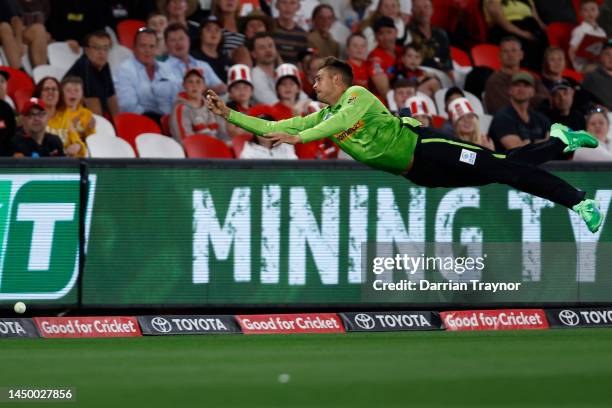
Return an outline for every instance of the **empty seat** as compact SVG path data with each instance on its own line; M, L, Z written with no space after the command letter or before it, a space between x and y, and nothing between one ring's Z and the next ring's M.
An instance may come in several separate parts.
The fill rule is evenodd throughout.
M102 116L93 113L96 123L96 133L100 135L112 137L116 137L116 133L115 129L113 125L109 120Z
M229 159L234 158L230 149L223 141L211 136L205 135L193 135L185 138L183 142L187 157L190 158L222 158Z
M126 112L115 115L114 122L117 135L125 140L135 149L135 140L138 135L145 133L155 133L160 134L161 130L155 121L143 115Z
M120 138L107 136L96 134L92 134L86 138L86 142L89 152L90 157L95 158L135 158L136 154L128 142Z
M136 144L139 157L144 158L177 158L175 159L185 158L185 153L181 145L172 138L164 135L151 133L140 134L136 139Z
M50 65L61 67L70 68L74 63L82 54L82 47L78 53L74 53L70 48L66 42L54 42L49 44L47 48Z

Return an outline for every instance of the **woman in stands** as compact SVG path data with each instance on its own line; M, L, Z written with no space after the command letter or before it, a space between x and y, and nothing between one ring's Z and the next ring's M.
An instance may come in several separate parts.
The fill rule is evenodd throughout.
M480 122L478 116L474 111L468 99L462 97L454 100L448 105L448 111L452 122L455 135L459 139L485 147L491 150L495 149L493 142L488 136L482 134L480 127Z
M223 28L220 21L216 17L212 15L201 21L199 47L191 53L194 58L207 62L213 69L217 75L223 82L227 82L227 71L231 63L229 58L223 52Z
M66 155L73 157L87 157L87 149L84 141L86 137L95 132L95 120L91 111L83 106L83 87L82 80L78 77L68 77L60 84L54 77L45 77L37 83L33 96L43 100L49 119L46 132L59 136L63 143Z
M599 142L599 146L593 149L578 149L574 154L574 161L612 161L612 141L608 137L610 126L609 118L607 109L602 106L596 106L590 110L586 117L586 129L589 133L597 138Z
M523 66L533 71L538 71L540 67L541 56L548 44L546 33L546 27L539 17L533 0L483 0L483 9L485 18L489 27L488 37L489 41L498 44L502 38L511 35L518 37L521 41L525 56L523 60Z
M238 19L240 11L241 2L238 0L213 0L211 8L212 14L220 21L223 28L223 52L231 59L233 63L238 63L251 64L250 56L245 44L246 39L244 34L238 31Z

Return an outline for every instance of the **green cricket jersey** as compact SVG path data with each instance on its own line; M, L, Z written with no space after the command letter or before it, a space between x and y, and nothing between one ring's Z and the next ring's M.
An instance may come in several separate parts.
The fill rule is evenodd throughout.
M359 86L352 86L346 90L336 104L304 117L297 117L275 122L248 116L232 110L228 118L229 122L257 135L263 135L273 132L282 132L293 135L298 135L304 143L328 137L332 138L340 148L356 160L375 168L397 174L404 172L411 162L417 141L417 135L406 126L401 126L400 119L392 115L379 99L366 89ZM413 125L419 122L413 119L408 119Z

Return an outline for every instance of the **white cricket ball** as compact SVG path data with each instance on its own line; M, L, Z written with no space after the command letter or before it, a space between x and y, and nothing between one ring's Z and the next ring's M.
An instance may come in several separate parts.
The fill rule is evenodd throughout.
M21 314L25 313L26 309L26 305L22 302L16 302L14 306L14 311L19 314Z
M285 373L281 374L280 374L278 378L279 383L280 383L284 384L289 382L290 380L290 375Z

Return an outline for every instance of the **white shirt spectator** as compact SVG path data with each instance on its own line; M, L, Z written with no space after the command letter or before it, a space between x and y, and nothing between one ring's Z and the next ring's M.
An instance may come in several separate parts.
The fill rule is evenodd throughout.
M606 38L607 36L605 31L601 27L597 26L593 26L588 23L583 21L583 22L572 30L570 42L570 46L578 48L583 39L587 34L593 36ZM574 68L578 71L582 71L588 62L585 58L576 57L574 64Z
M287 144L281 144L278 146L271 149L252 142L246 142L240 156L241 159L285 159L296 160L297 158L294 146Z

